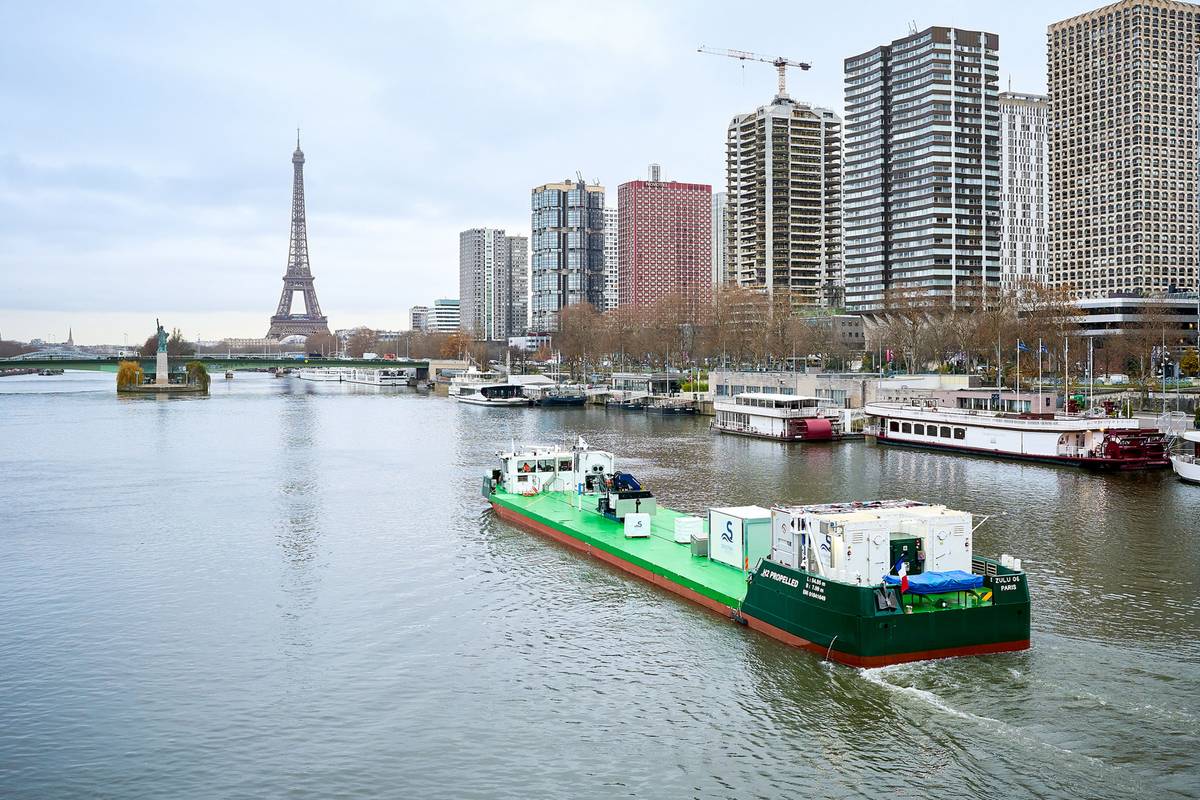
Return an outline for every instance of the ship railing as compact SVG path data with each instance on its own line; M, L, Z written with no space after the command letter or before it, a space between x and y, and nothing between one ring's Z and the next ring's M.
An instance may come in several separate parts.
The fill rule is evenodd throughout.
M1115 418L1103 417L1089 417L1078 415L1068 417L1058 416L1051 419L1024 419L1008 414L972 409L943 406L915 406L896 404L900 410L914 411L957 419L944 419L939 421L969 425L971 421L984 422L989 421L1001 423L1003 427L1036 427L1045 428L1049 426L1059 427L1071 431L1079 430L1078 422L1092 422L1110 425ZM1121 427L1111 428L1109 432L1135 432L1146 429ZM883 404L868 404L883 407L887 407ZM913 417L913 421L923 421Z

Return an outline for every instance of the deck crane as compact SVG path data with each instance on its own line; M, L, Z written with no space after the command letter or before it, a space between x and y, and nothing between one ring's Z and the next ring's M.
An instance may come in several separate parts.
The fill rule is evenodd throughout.
M752 60L771 64L775 66L778 72L778 95L786 97L786 67L795 67L805 71L811 69L811 64L790 59L782 56L773 58L750 52L730 49L714 49L702 45L698 48L697 52L734 58L743 61Z

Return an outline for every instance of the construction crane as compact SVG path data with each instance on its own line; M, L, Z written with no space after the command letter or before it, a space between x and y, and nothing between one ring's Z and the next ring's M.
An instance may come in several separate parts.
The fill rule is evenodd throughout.
M771 64L775 66L778 72L778 94L786 97L786 67L795 67L805 71L811 69L811 64L782 57L770 57L750 52L730 49L714 49L702 45L698 48L697 52L734 58L743 61L752 60Z

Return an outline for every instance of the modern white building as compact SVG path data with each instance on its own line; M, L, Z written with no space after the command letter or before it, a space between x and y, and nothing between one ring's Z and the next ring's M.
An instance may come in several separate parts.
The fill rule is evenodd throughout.
M522 236L508 236L503 229L487 228L472 228L460 233L460 265L459 279L461 320L464 328L480 340L500 341L525 333L527 312L528 239Z
M711 243L712 280L714 291L727 282L727 251L726 218L728 193L724 192L714 192L712 196Z
M785 94L778 94L770 104L733 118L728 127L726 148L727 212L726 268L729 280L747 288L764 290L768 295L785 294L794 308L830 307L839 304L842 269L841 219L842 207L842 121L833 111L793 100Z
M411 307L409 311L409 329L413 331L428 331L430 323L431 309L427 306L417 305Z
M1050 222L1049 283L1069 290L1077 297L1103 297L1115 292L1152 294L1197 287L1200 250L1197 181L1198 156L1197 113L1200 64L1200 5L1172 0L1123 0L1048 26L1049 188L1053 212Z
M1047 97L1008 91L999 93L1000 125L1000 253L1001 287L1007 291L1015 290L1019 284L1046 281L1047 273L1049 209L1047 168L1048 150L1047 123Z
M443 333L451 333L461 329L460 304L459 299L439 299L434 301L428 329L430 332Z
M604 261L605 283L603 294L603 311L610 311L618 307L619 274L618 270L619 258L619 242L618 209L606 207L604 211Z
M855 313L881 312L892 306L920 306L970 311L986 305L999 290L999 192L998 36L989 32L933 27L845 59L846 136L844 193L845 307Z

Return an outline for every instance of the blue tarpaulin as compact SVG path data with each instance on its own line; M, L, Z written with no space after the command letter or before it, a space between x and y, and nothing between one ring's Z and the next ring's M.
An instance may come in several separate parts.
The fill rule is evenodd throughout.
M933 594L945 592L962 591L978 588L983 585L983 576L973 574L960 570L953 570L942 572L925 572L920 574L908 576L908 592L915 594ZM901 580L898 576L886 575L882 578L888 585L899 585Z

